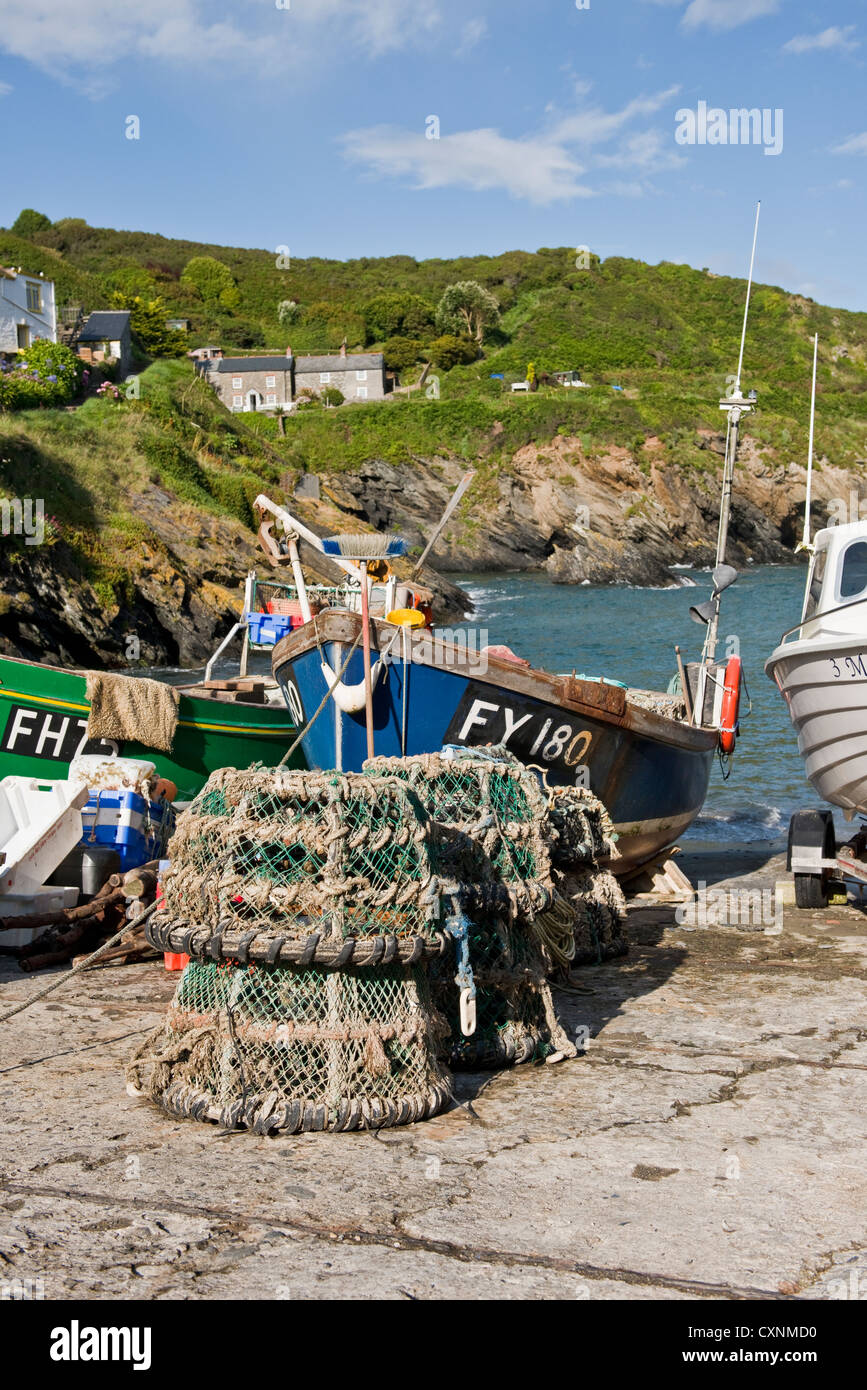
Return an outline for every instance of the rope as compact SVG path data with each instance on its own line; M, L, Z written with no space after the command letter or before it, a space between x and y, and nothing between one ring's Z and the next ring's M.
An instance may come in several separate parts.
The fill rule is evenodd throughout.
M72 967L69 972L60 976L43 989L34 994L22 1003L0 1015L0 1024L28 1008L39 1000L60 987L99 958L120 941L126 933L135 929L155 911L158 903L154 902L133 922L127 922L122 929L77 965Z
M283 766L300 744L320 715L330 696L333 687L328 687L325 695L310 720L281 759L277 766ZM364 630L360 630L336 678L335 685L341 681L351 658L362 639Z

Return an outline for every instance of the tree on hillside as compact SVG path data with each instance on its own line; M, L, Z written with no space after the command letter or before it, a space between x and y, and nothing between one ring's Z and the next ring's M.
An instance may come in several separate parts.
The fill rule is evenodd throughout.
M499 305L494 295L476 281L464 281L455 283L447 287L437 307L436 321L441 333L458 335L464 333L482 346L485 328L498 325L499 319Z
M290 324L296 321L299 313L299 305L297 301L291 299L282 301L278 304L277 311L277 315L278 319L281 324Z
M222 262L210 256L199 256L191 259L185 267L180 278L181 283L191 288L210 307L220 306L226 309L235 309L240 303L240 292L230 269Z
M420 296L405 292L386 292L378 295L364 305L363 314L369 340L376 341L399 337L415 338L427 335L434 326L435 312L433 305Z
M159 297L149 300L137 295L133 296L117 291L111 297L111 307L130 311L131 317L130 323L132 333L142 350L151 357L180 357L185 355L187 348L187 335L177 330L171 330L166 327L166 310L163 300Z
M15 234L28 239L40 232L52 228L52 222L47 216L31 208L22 209L10 230Z

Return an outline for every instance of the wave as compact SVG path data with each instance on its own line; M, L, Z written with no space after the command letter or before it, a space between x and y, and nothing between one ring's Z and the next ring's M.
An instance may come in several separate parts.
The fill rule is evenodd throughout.
M777 840L786 834L788 827L788 815L779 807L756 803L750 803L741 809L717 814L705 811L700 814L683 838L700 839L710 841L746 842L757 840Z

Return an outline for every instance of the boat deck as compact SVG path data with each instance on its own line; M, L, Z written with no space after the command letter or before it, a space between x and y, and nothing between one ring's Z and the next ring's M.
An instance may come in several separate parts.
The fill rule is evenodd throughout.
M577 1298L829 1297L856 1270L867 1288L867 1177L863 1161L867 1096L867 914L849 905L814 914L787 909L782 934L734 928L678 926L671 907L634 905L630 911L631 956L581 973L581 994L559 997L565 1019L591 1032L585 1056L569 1063L458 1077L456 1107L426 1123L380 1133L330 1134L268 1140L167 1117L124 1092L123 1061L165 1008L178 978L151 964L91 972L5 1025L0 1085L0 1202L4 1209L4 1278L41 1280L46 1298ZM679 862L696 882L767 889L784 876L782 859L756 847L720 854L685 854ZM0 995L7 1005L42 986L0 962Z

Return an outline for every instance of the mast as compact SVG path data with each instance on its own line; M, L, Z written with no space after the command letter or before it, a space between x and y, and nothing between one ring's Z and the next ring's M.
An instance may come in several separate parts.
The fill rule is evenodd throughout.
M810 519L812 472L814 449L816 395L817 375L818 334L815 334L814 341L811 404L809 432L808 464L807 471L804 529L803 536L798 549L811 550Z
M761 204L760 200L757 205L737 372L733 386L725 398L720 401L720 409L725 410L728 416L721 502L715 565L716 570L725 563L730 517L734 473L737 457L741 419L753 409L755 404L755 391L744 398L741 387L744 353L753 280ZM709 619L702 657L696 713L697 722L701 722L708 667L714 662L718 637L721 590L715 587L711 602L712 612Z

